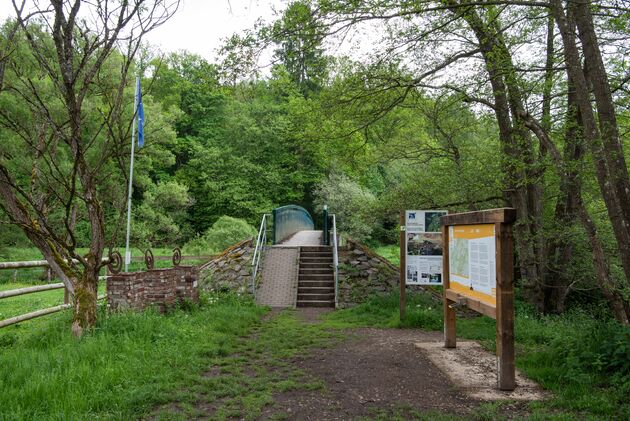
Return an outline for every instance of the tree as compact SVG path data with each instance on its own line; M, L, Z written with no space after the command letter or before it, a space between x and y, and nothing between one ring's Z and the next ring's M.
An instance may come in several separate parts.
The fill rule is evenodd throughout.
M111 247L115 234L106 239L105 203L123 208L124 192L115 186L125 172L126 143L131 132L129 74L133 70L133 59L145 34L168 19L179 5L179 0L98 0L88 3L78 0L51 0L49 4L12 0L16 16L5 30L9 35L0 58L0 97L14 105L0 113L2 132L23 156L19 164L6 149L0 158L0 205L12 224L19 226L42 254L73 296L74 311L72 330L77 337L96 322L96 298L98 278L106 246ZM77 249L75 214L85 214L89 228L89 251L83 255Z
M285 10L282 17L272 29L272 40L279 45L275 52L275 57L284 65L293 81L304 95L319 90L326 76L327 66L327 61L323 54L322 41L323 37L318 28L313 11L308 3L304 1L293 1Z
M546 312L560 308L574 281L567 279L557 280L556 274L575 259L570 242L582 237L556 241L545 227L577 220L591 246L596 280L619 322L628 323L627 293L630 279L629 210L630 180L622 148L612 85L608 73L612 60L606 61L602 52L607 43L627 39L627 31L623 32L624 10L616 1L536 2L509 1L488 2L411 0L407 1L339 2L320 0L312 8L318 11L317 29L331 36L345 36L354 29L379 31L382 35L372 43L371 59L363 78L364 89L340 100L340 105L355 107L357 103L369 101L377 105L359 130L366 132L398 107L404 107L407 99L419 89L456 92L464 100L490 109L494 115L500 140L505 205L517 207L516 246L522 285L530 291L530 300ZM616 252L611 255L603 243L600 228L590 215L601 199L605 205L610 219L603 224L614 232ZM593 161L600 195L584 195L581 178L583 162ZM625 273L623 282L616 281L611 268L618 258ZM407 72L396 74L380 71L388 66L406 68ZM556 188L560 193L554 207L549 197ZM623 49L609 49L621 62ZM554 42L555 26L560 36L561 46ZM558 50L564 61L556 67ZM526 45L530 54L518 53ZM622 84L629 79L622 75ZM582 140L589 148L582 149Z

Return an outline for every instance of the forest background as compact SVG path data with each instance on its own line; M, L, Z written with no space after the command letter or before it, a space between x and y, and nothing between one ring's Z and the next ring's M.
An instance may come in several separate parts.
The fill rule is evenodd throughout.
M418 1L326 2L293 1L274 23L260 23L250 31L228 38L216 64L184 51L160 57L147 44L139 49L127 73L121 108L122 121L130 122L133 111L133 73L142 75L146 146L137 150L134 179L132 244L137 248L184 246L185 253L216 253L235 240L253 234L262 214L282 204L299 204L316 215L326 203L344 234L375 247L396 245L398 212L402 209L445 209L455 212L513 205L520 212L516 230L517 277L521 295L543 313L562 313L569 305L604 304L619 322L629 323L630 271L627 152L623 147L628 137L627 46L629 13L626 2L437 2ZM21 118L31 130L47 130L25 112L24 93L15 88L2 92L2 136L11 140L2 147L10 169L28 180L39 157L36 146L21 156L20 129L13 124ZM111 244L122 244L129 143L122 143L101 169L108 175L101 185L106 237ZM50 220L70 220L76 247L89 247L93 234L85 205L47 209ZM30 57L26 40L17 36L4 86L18 86L37 72L37 62ZM0 254L10 258L10 248L31 246L23 231L5 217L0 229ZM365 35L373 44L362 60L332 54L334 47ZM257 59L266 51L273 55L273 65L261 74ZM131 124L115 126L119 139L130 139ZM112 66L104 68L98 83L116 76ZM87 124L97 125L98 113L85 113ZM13 27L9 19L3 29L5 43ZM37 89L45 95L49 87L44 77Z

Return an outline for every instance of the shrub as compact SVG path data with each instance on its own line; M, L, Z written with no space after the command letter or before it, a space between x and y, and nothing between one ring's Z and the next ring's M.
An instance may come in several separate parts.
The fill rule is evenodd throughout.
M244 220L227 216L221 216L204 234L189 241L184 247L184 253L189 254L215 254L238 242L256 235L256 229Z

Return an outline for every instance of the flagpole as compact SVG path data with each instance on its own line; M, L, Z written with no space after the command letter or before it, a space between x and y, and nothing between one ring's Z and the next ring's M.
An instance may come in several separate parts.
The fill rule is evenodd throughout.
M127 228L126 235L125 258L125 272L128 272L128 268L131 258L129 247L130 239L131 219L132 187L134 162L135 144L136 123L138 103L138 92L140 79L137 75L136 79L134 101L134 110L132 127L131 146L131 150L130 171L128 189L127 214Z

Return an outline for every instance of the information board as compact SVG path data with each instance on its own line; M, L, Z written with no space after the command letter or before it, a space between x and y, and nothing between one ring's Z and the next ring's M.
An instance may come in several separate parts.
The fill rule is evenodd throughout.
M440 217L446 215L448 211L438 210L413 210L405 212L405 249L406 253L405 260L405 279L407 285L442 285L442 279L443 245L440 222Z
M477 299L489 305L496 306L496 249L495 224L480 224L478 225L460 225L448 227L448 233L450 288L455 292L464 296Z

